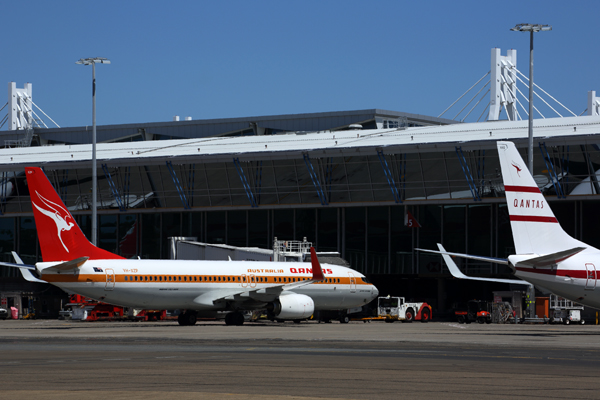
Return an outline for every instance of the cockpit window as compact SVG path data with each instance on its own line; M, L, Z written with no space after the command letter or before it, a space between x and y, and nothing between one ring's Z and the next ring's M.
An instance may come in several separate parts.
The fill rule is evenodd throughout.
M365 283L369 283L369 284L371 283L366 277L362 277L362 281Z

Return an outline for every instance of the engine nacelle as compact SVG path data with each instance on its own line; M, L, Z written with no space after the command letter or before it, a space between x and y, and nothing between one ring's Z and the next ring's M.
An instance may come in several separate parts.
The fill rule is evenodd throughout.
M268 305L268 311L277 318L282 319L302 319L310 317L314 312L314 302L311 297L301 294L287 294L281 296L276 300Z

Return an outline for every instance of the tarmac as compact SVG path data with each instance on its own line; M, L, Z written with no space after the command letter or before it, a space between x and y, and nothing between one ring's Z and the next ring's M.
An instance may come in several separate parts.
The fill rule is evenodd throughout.
M236 326L226 326L223 322L200 321L194 326L179 326L174 322L95 322L40 320L0 320L0 375L4 384L0 394L0 399L81 399L167 399L396 399L400 397L419 399L443 398L448 399L562 398L588 399L599 398L600 346L600 325L464 325L448 322L413 323L353 322L348 324L305 322L300 324L263 321Z

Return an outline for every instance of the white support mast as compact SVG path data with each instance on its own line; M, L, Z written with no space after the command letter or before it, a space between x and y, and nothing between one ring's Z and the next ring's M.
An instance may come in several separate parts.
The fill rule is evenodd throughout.
M498 120L503 107L506 111L508 119L512 121L517 120L517 101L516 97L517 91L517 79L516 75L517 57L517 53L515 49L508 50L506 56L502 56L500 48L494 48L491 52L490 104L488 120Z

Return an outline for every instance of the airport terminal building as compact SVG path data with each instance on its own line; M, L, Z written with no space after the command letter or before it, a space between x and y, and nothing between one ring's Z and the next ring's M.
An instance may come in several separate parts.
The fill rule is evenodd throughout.
M496 121L468 123L399 112L374 109L354 111L194 121L190 120L98 127L98 246L126 257L169 258L168 238L175 236L196 237L200 242L270 248L275 237L284 240L309 240L320 251L337 251L352 267L366 275L382 292L428 301L442 311L449 309L453 302L485 296L500 284L476 284L452 279L439 256L417 252L415 247L435 249L438 242L450 251L505 258L514 250L495 141L513 140L526 160L527 121ZM91 127L35 129L34 132L0 131L0 197L0 257L10 262L13 249L28 263L41 260L30 201L23 170L24 166L41 166L86 234L91 232ZM534 120L534 176L564 229L575 238L600 247L600 214L594 211L599 204L600 138L600 115ZM469 259L458 265L470 275L511 277L509 269ZM13 269L1 267L0 290L19 286L20 278Z

